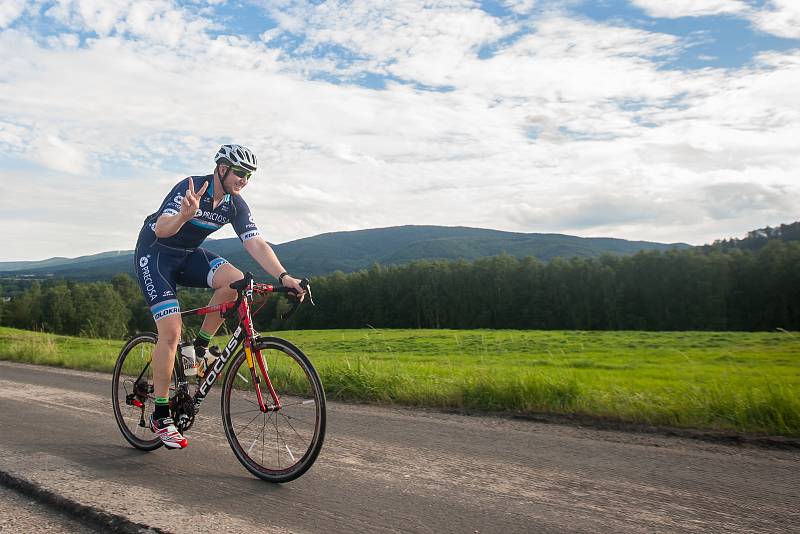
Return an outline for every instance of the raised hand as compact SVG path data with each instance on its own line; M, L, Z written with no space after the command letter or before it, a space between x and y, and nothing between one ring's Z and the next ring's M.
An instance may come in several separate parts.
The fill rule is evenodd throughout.
M180 210L181 217L188 220L194 217L199 207L200 200L205 192L210 182L205 182L199 191L195 193L194 189L193 180L190 178L188 182L189 187L186 191L185 195L182 200Z

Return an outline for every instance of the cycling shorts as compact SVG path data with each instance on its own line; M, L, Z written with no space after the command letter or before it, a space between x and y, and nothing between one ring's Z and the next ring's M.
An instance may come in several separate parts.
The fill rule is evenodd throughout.
M181 312L176 293L178 284L188 287L211 288L215 272L228 261L203 248L184 250L156 244L149 247L137 245L134 257L138 282L155 321L174 314Z

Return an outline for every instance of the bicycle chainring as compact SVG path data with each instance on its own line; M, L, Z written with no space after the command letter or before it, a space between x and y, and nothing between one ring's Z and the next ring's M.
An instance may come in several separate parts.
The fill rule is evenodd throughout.
M175 396L172 401L173 420L175 421L176 428L182 433L191 428L194 422L196 412L194 400L185 388L179 388Z

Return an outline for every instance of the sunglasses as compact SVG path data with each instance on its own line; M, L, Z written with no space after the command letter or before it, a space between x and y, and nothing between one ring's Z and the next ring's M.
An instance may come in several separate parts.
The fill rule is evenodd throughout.
M235 167L231 167L231 170L236 177L242 178L246 180L249 180L252 174L252 172L242 168Z

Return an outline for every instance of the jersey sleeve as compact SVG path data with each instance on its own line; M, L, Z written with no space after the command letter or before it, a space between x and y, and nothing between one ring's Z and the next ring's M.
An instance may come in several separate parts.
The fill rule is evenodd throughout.
M260 233L255 223L254 223L250 209L244 200L239 196L232 196L232 200L235 208L235 213L232 222L235 231L242 242L261 236Z
M155 219L163 215L171 216L180 213L180 209L183 198L188 187L188 180L193 179L194 178L187 178L180 181L170 192L164 200L156 215ZM195 179L194 186L197 191L197 181Z

